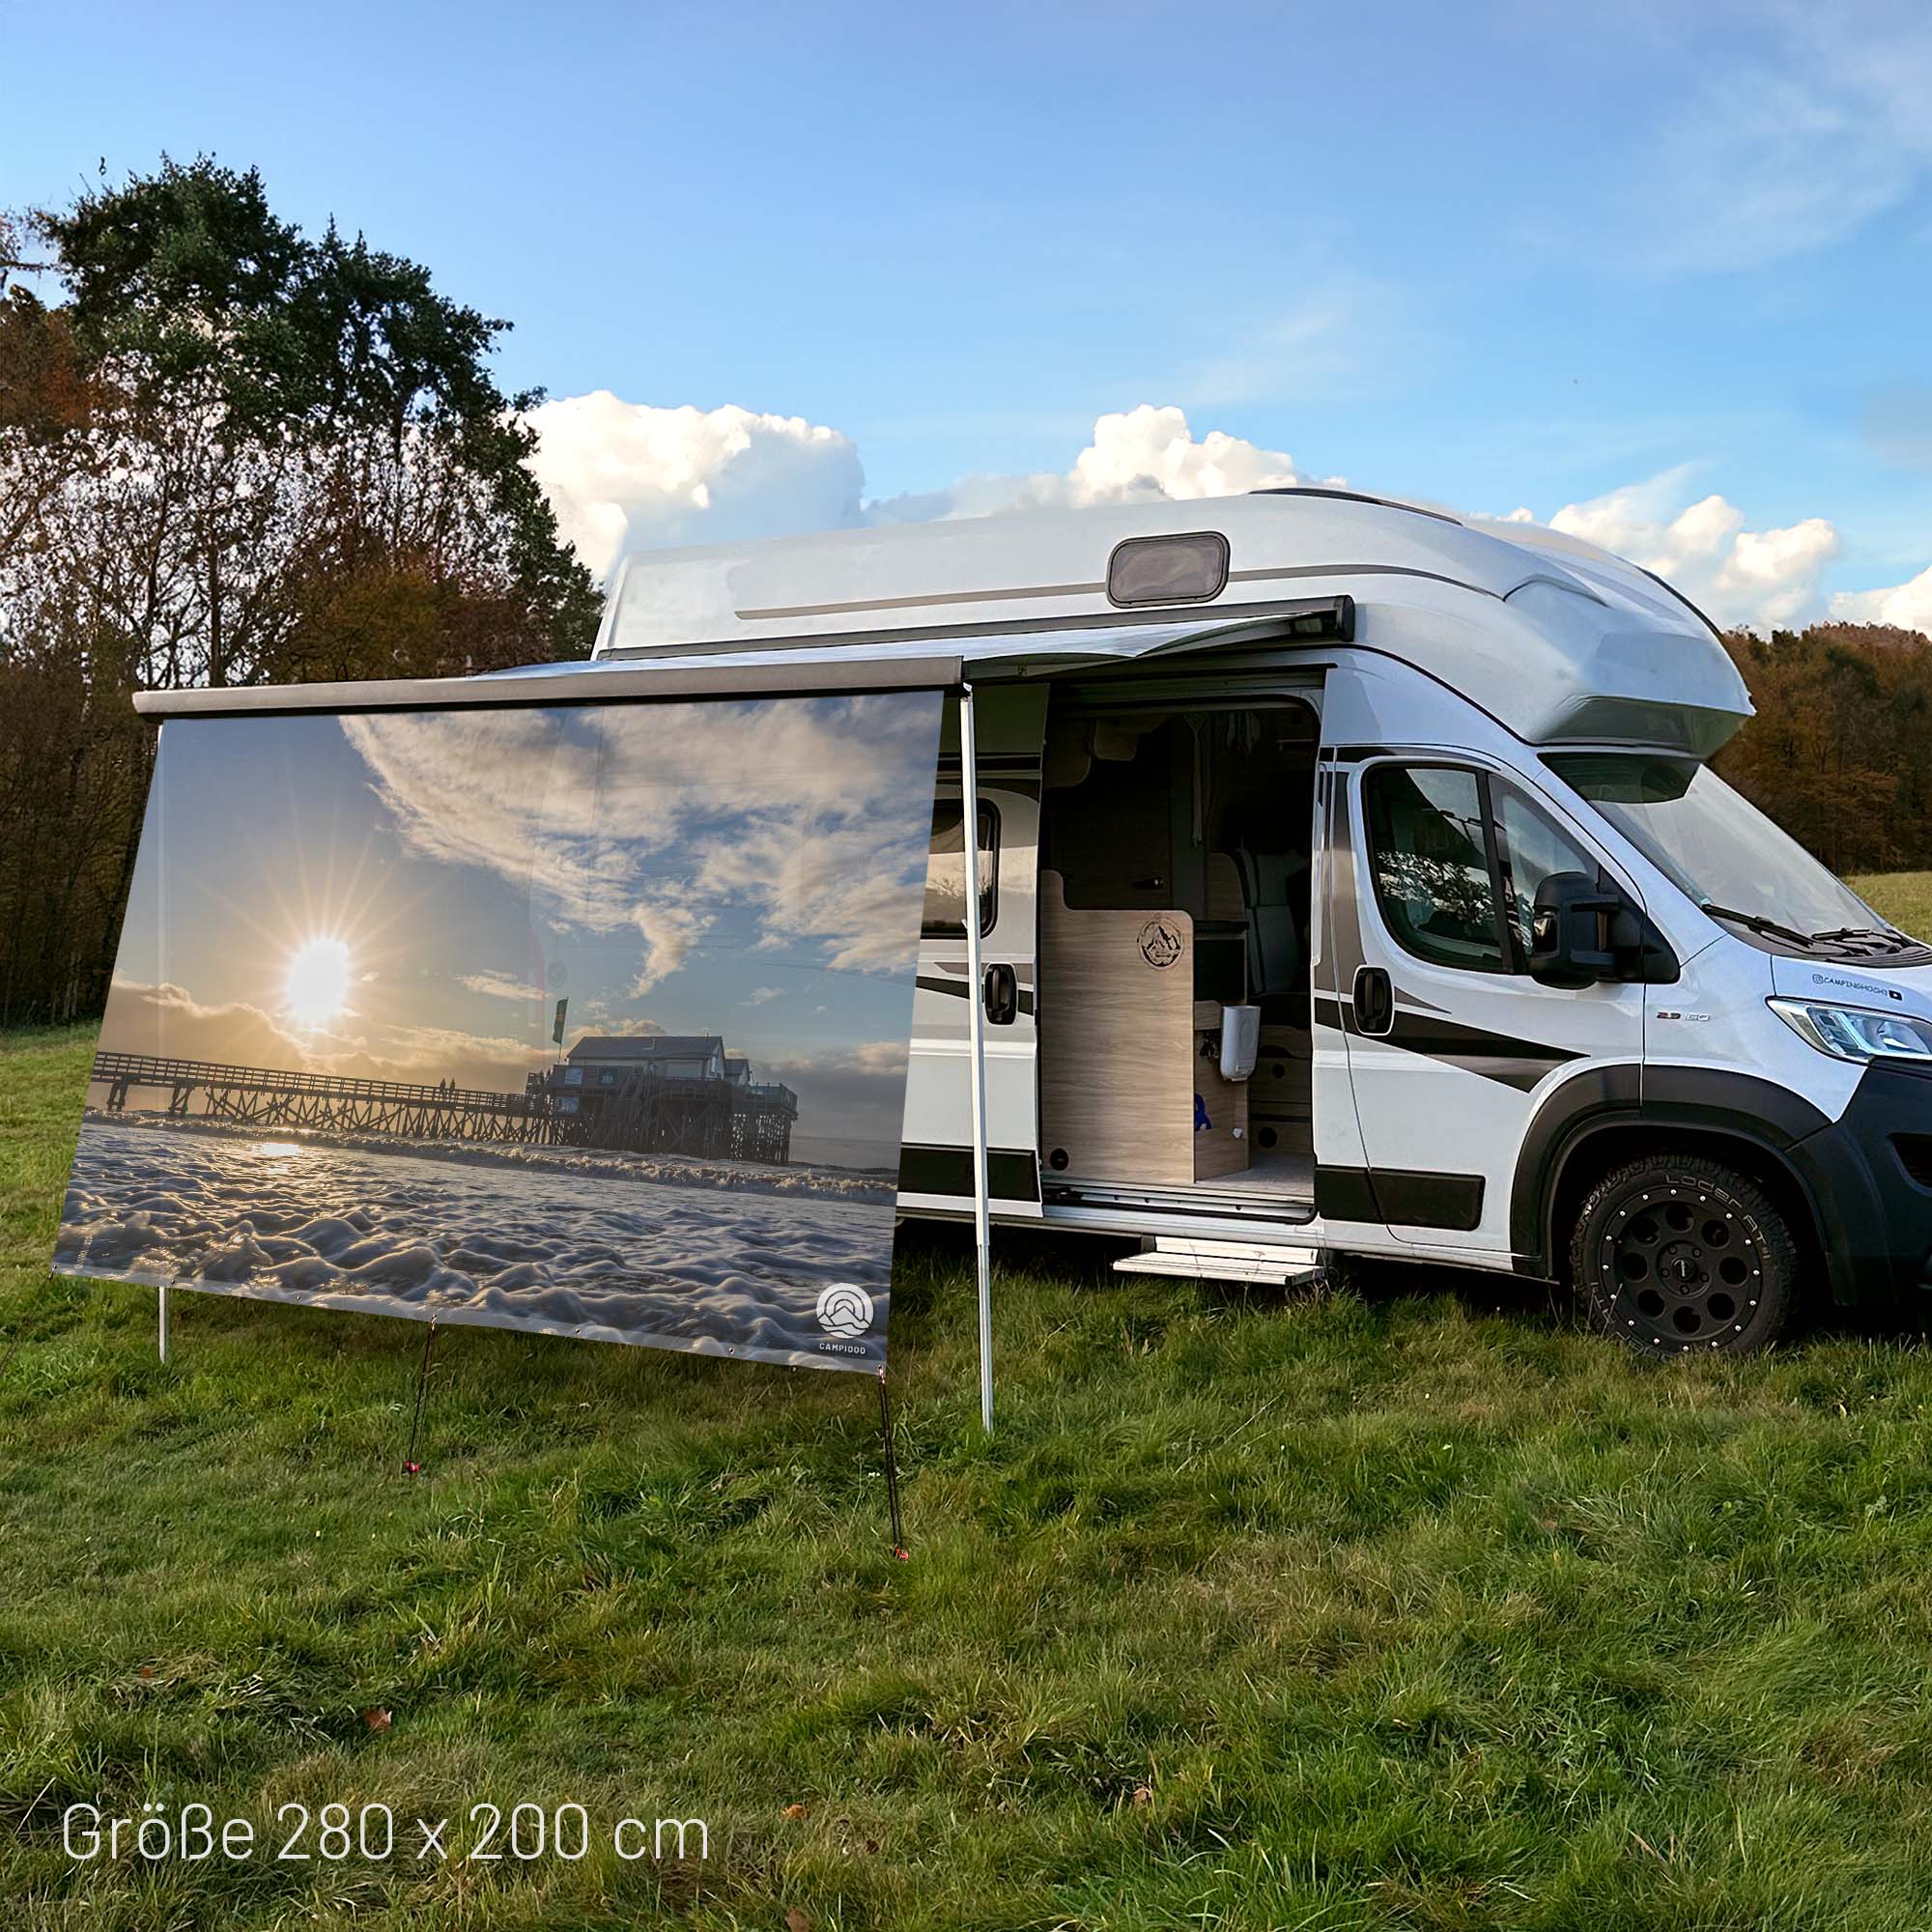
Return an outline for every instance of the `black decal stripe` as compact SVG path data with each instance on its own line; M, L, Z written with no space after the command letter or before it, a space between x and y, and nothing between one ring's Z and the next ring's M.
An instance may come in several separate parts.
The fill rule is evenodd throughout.
M1516 1037L1494 1034L1443 1017L1397 1010L1390 1034L1378 1037L1395 1047L1434 1059L1525 1093L1534 1088L1555 1068L1582 1057L1574 1052Z
M916 984L918 988L955 997L965 998L969 990L967 982L962 980L944 979L922 975L917 978ZM1017 991L1017 1011L1031 1015L1035 1010L1036 1001L1034 992L1021 986Z
M1379 1224L1381 1219L1366 1169L1317 1164L1314 1182L1316 1210L1322 1219Z
M1363 1037L1352 1024L1352 1002L1319 994L1313 1000L1314 1016L1321 1023L1457 1066L1478 1076L1525 1092L1532 1090L1555 1068L1583 1057L1576 1052L1514 1037L1490 1033L1438 1015L1397 1009L1390 1034Z
M968 1148L907 1144L902 1147L898 1185L902 1192L970 1198L974 1191L973 1155ZM988 1187L993 1199L1033 1202L1039 1200L1038 1162L1034 1151L988 1150Z
M1482 1176L1377 1168L1371 1172L1371 1185L1385 1223L1463 1232L1471 1232L1480 1224L1485 1183Z
M1321 1165L1315 1172L1316 1208L1324 1220L1471 1232L1480 1224L1486 1181L1482 1176L1377 1168L1373 1169Z

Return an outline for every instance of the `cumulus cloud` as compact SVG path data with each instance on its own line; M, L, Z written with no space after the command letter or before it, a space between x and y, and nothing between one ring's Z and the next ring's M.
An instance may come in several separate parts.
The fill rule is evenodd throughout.
M1817 516L1784 527L1748 530L1745 512L1715 493L1679 508L1685 495L1686 472L1675 470L1583 502L1567 505L1550 519L1550 527L1593 542L1659 574L1721 623L1760 629L1802 621L1818 606L1820 574L1838 551L1838 533L1830 522Z
M1147 404L1097 417L1091 441L1065 472L973 476L939 491L891 498L867 506L873 522L908 522L1023 509L1075 508L1102 504L1221 497L1270 487L1291 487L1306 480L1290 455L1214 429L1197 441L1183 410Z
M116 977L111 986L99 1045L104 1051L287 1067L298 1071L311 1064L307 1045L262 1009L244 1003L201 1004L181 984L144 982Z
M602 392L543 405L533 418L544 440L532 465L590 563L602 570L630 549L1023 511L1216 497L1342 478L1309 475L1290 453L1213 427L1199 435L1181 408L1147 404L1098 416L1088 442L1063 470L971 475L931 491L867 500L857 448L839 431L803 419L740 410L652 409ZM1752 526L1747 511L1720 495L1694 496L1685 468L1563 506L1549 523L1658 572L1722 624L1761 629L1805 622L1825 609L1820 582L1840 548L1834 524L1815 515L1782 526ZM719 852L715 881L755 864L795 883L782 896L864 933L864 893L832 912L830 871L797 851L780 863L769 842L758 858ZM1833 598L1832 614L1923 626L1928 620L1925 580ZM480 843L500 849L503 829L488 798L445 826L450 851ZM546 874L568 900L604 899L606 885L573 862ZM1502 522L1535 522L1531 509L1519 505ZM628 899L610 915L617 923L632 917Z
M346 717L340 724L407 847L437 862L487 870L531 897L536 915L554 926L605 934L636 929L641 946L631 994L641 998L693 961L725 907L735 911L736 943L759 952L787 949L835 970L897 968L908 946L907 909L924 876L930 804L933 714L928 700L878 696L677 706L644 721L636 712L596 708L568 713L451 711Z
M601 577L626 549L743 540L849 526L860 521L863 479L857 449L841 432L796 417L755 412L730 404L711 411L633 404L604 390L542 403L528 417L540 440L529 466L554 504L561 530L592 571Z
M542 404L528 418L541 439L529 466L551 498L563 533L599 576L629 551L1017 510L1222 496L1305 481L1292 456L1216 429L1197 438L1180 408L1147 405L1098 417L1090 442L1064 471L970 475L939 490L867 502L858 450L848 437L826 425L727 406L708 412L631 403L602 391Z
M1833 597L1830 608L1832 616L1839 621L1890 625L1932 634L1932 566L1900 584L1859 592L1841 592Z
M765 986L760 986L753 989L741 1004L751 1007L760 1006L782 996L782 989Z

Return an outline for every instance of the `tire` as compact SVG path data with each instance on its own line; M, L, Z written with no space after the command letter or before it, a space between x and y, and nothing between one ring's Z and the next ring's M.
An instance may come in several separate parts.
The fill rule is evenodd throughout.
M1649 1360L1711 1352L1747 1354L1768 1348L1784 1329L1796 1298L1800 1254L1786 1215L1760 1183L1719 1159L1668 1152L1620 1165L1592 1187L1578 1210L1570 1249L1571 1280L1591 1324Z

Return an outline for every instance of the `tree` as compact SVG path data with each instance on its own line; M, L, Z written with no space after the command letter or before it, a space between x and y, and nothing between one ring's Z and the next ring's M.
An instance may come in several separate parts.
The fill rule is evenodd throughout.
M1891 627L1821 623L1801 633L1777 632L1767 639L1737 632L1725 639L1752 694L1757 714L1718 757L1718 770L1840 874L1923 866L1932 850L1932 639Z
M0 224L0 1024L97 1011L106 990L153 747L128 702L133 688L458 673L586 653L599 598L528 469L530 395L504 395L487 362L505 326L442 298L422 267L329 230L314 242L272 213L260 179L202 159L84 195L68 211ZM17 277L49 271L67 298L49 305ZM24 258L31 233L45 242L45 264Z

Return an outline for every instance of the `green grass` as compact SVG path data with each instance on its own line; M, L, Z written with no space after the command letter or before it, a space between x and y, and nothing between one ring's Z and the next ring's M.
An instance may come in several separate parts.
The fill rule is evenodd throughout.
M890 1558L873 1390L867 1380L462 1329L440 1339L423 1479L400 1473L420 1330L406 1322L182 1295L173 1362L156 1361L152 1293L45 1273L92 1041L77 1032L14 1039L1 1055L0 1563L0 1922L10 1928L427 1927L1899 1927L1932 1923L1932 1363L1915 1343L1816 1336L1763 1362L1642 1369L1520 1294L1417 1273L1405 1297L1298 1301L1111 1278L1094 1258L1005 1240L997 1291L1001 1432L978 1435L970 1275L952 1237L908 1237L895 1299L894 1378L911 1562ZM62 1807L94 1798L124 1811L198 1800L271 1830L278 1805L384 1800L401 1820L494 1802L582 1803L602 1833L623 1814L708 1818L708 1861L276 1862L74 1869L58 1847Z
M1848 882L1874 909L1907 932L1921 938L1932 934L1932 870L1853 876Z

